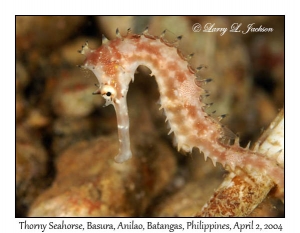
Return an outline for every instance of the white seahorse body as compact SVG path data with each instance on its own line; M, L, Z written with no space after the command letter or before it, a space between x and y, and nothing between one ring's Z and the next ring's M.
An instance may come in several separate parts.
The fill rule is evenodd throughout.
M264 172L278 185L278 195L283 197L284 187L283 176L284 178L283 168L277 165L276 161L256 152L240 147L238 144L230 145L223 144L220 139L224 138L224 131L219 123L208 115L202 108L206 105L198 99L199 95L206 95L205 91L201 86L207 80L200 80L195 77L196 70L192 69L186 59L183 58L179 50L176 48L177 42L171 43L166 41L161 37L150 36L146 31L143 35L129 34L123 37L120 36L114 40L110 41L104 39L104 44L99 48L95 50L90 50L86 44L80 52L86 55L86 59L82 67L92 70L98 79L100 86L98 91L106 100L106 105L113 104L117 116L120 147L119 153L115 158L115 162L124 162L132 156L130 148L129 125L128 111L127 107L126 98L130 82L134 79L134 74L138 66L142 65L147 66L155 77L158 84L160 95L160 101L170 125L178 145L178 149L182 149L186 151L191 151L193 147L197 147L201 151L215 163L219 161L224 167L227 165L233 170L237 167L243 169L250 174L252 170Z

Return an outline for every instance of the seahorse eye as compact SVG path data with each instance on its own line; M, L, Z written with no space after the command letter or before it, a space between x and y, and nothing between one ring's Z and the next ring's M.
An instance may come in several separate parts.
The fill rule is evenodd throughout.
M115 98L116 96L116 89L113 87L109 85L106 85L102 87L101 91L101 95L107 100L111 100Z

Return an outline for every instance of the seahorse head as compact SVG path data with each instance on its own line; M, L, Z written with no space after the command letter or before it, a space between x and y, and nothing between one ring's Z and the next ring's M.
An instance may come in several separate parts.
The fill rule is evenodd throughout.
M132 155L130 148L129 125L128 111L126 98L131 77L124 69L121 64L121 56L118 52L114 50L114 46L113 44L109 46L105 44L95 50L90 50L87 42L81 47L83 48L79 52L87 57L85 58L84 64L79 67L91 70L95 75L99 82L99 89L92 94L101 94L106 101L105 107L112 104L115 109L117 118L119 139L120 146L119 153L115 158L115 162L123 162L129 159ZM118 40L114 41L118 43Z

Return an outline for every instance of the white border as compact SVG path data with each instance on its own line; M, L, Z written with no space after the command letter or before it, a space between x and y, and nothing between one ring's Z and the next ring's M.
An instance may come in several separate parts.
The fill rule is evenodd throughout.
M1 4L1 50L2 78L1 105L2 109L1 120L1 143L2 147L1 178L1 231L6 232L21 232L17 226L20 219L14 219L15 212L14 205L15 200L14 193L15 188L14 153L15 141L14 128L15 124L14 117L15 106L14 99L15 55L14 51L15 45L14 31L15 31L14 19L16 14L35 14L39 15L48 14L92 14L122 14L126 15L159 14L169 15L183 14L196 15L203 14L207 15L230 14L257 15L264 14L277 15L275 14L286 15L286 39L285 43L286 47L286 99L285 103L286 125L286 172L286 219L269 220L267 221L281 222L285 225L283 232L293 232L297 228L299 204L297 190L299 181L298 180L297 166L299 163L299 151L296 147L299 142L299 122L298 118L299 98L297 94L299 86L299 31L298 8L295 1L286 2L282 1L261 1L253 0L248 2L234 1L201 1L197 0L193 1L159 1L155 0L147 1L118 1L114 0L104 1L80 1L76 0L70 1L61 1L53 0L51 1L6 1ZM218 221L234 222L236 220L222 220L218 219ZM77 219L76 222L86 222L86 219L82 220ZM45 221L42 219L35 219L38 221ZM254 221L266 221L258 219ZM142 218L141 221L147 221Z

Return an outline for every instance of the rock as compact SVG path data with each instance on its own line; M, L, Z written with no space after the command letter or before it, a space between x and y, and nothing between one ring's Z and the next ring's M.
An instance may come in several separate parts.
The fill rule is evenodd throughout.
M51 188L38 197L30 209L29 216L90 216L140 216L150 203L152 199L163 189L173 176L175 169L175 161L172 154L166 146L161 143L152 146L137 146L136 141L133 143L135 155L132 159L122 164L115 163L113 159L118 151L118 141L115 136L105 137L101 137L90 142L80 142L71 147L62 154L57 161L57 176Z
M47 164L48 160L46 151L37 137L29 130L25 128L21 125L17 125L16 148L16 205L17 215L24 215L29 207L33 201L45 188L49 183L46 177L48 170Z
M219 163L215 168L211 162L212 161L204 161L203 154L194 151L192 155L184 158L184 164L179 170L178 176L173 180L173 184L170 185L169 194L165 193L157 199L157 203L150 212L151 216L160 217L188 217L195 216L197 212L199 212L203 206L213 193L215 188L221 183L222 178L224 175L224 170Z
M79 16L16 16L16 46L18 52L31 49L37 47L41 49L50 49L60 45L73 33L82 25L85 20L85 17Z
M53 110L58 116L65 117L84 117L88 115L97 107L103 105L104 99L100 96L91 95L97 88L92 84L91 80L87 80L84 76L83 73L78 70L71 71L61 72L59 76L60 76L59 81L56 86L52 94L52 104Z
M52 127L53 133L52 138L53 140L52 145L52 149L55 155L59 155L64 150L70 146L75 144L79 141L84 140L88 140L93 138L93 122L90 117L81 119L81 118L60 117L56 119L53 123L53 129Z

